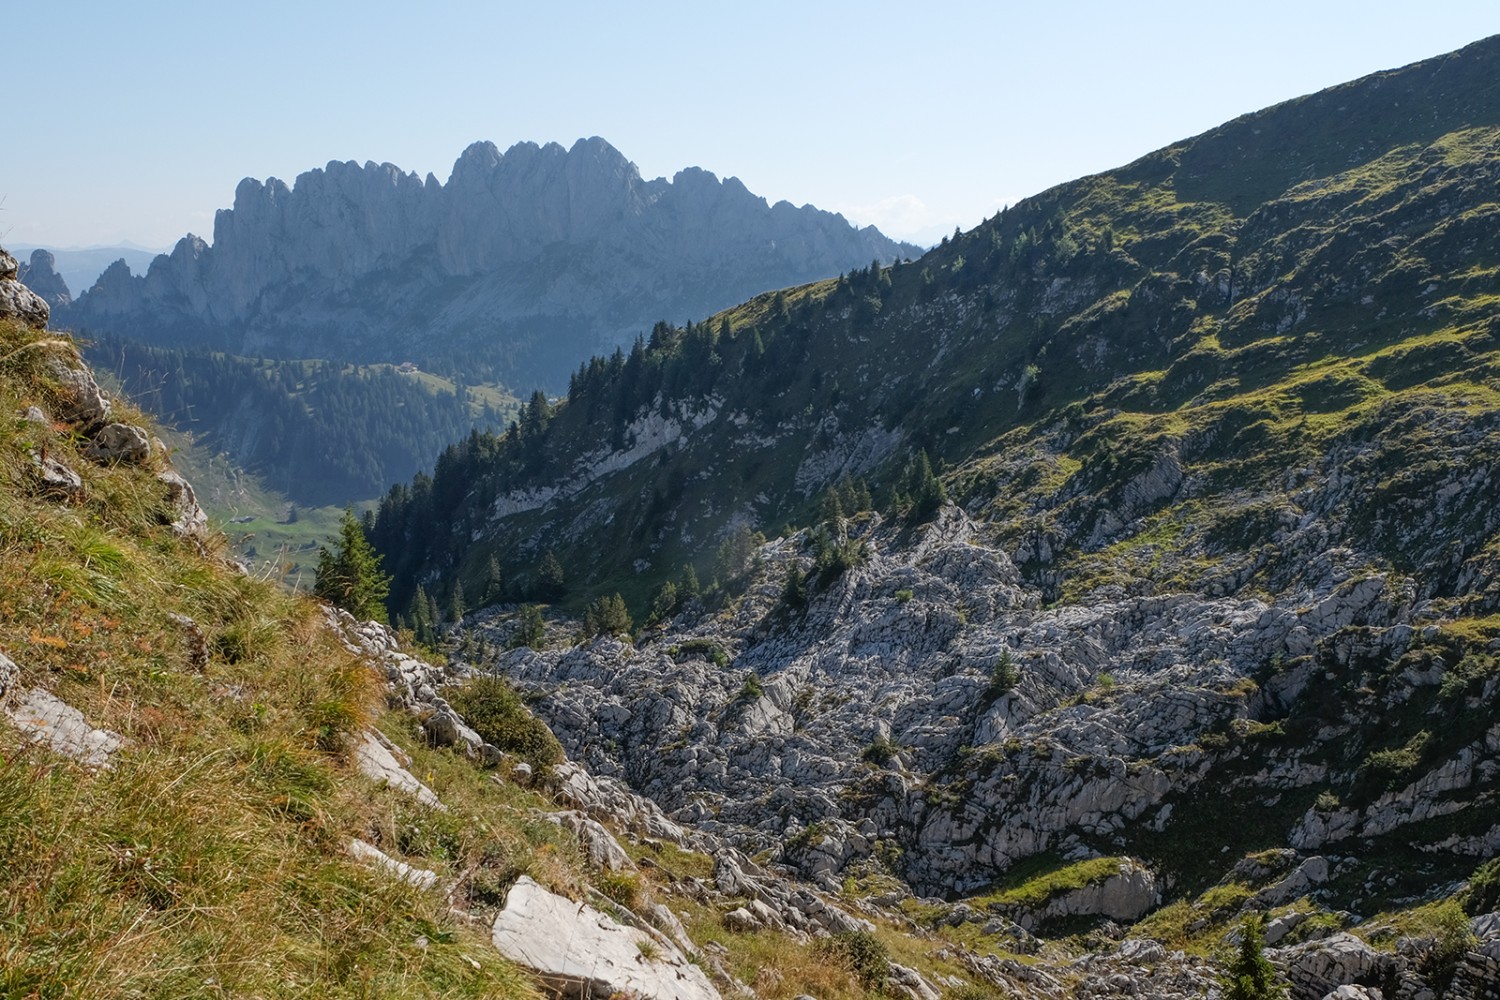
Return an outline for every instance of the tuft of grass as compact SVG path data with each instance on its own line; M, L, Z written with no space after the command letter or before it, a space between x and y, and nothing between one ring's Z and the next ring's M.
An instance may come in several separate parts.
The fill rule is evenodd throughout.
M975 905L1014 906L1030 908L1041 906L1055 896L1101 882L1120 873L1121 859L1114 856L1086 860L1046 870L1013 885L980 897L973 901Z

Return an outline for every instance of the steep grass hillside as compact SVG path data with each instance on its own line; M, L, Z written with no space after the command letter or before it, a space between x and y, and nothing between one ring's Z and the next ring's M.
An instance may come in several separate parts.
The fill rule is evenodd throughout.
M79 365L71 343L0 322L0 665L4 704L16 714L37 687L50 692L120 744L105 766L91 769L29 738L35 727L0 723L0 994L8 997L371 996L524 996L528 982L475 932L451 919L444 901L353 861L344 850L349 838L382 830L419 839L438 835L429 818L355 775L344 739L382 716L378 675L336 641L317 605L236 573L214 553L223 540L211 536L178 537L168 487L151 474L166 466L159 454L140 464L100 464L87 457L83 425L65 419L76 399L57 371ZM556 838L534 843L511 831L495 844L520 865ZM75 471L78 485L62 489L40 478L43 460ZM475 832L455 839L454 848L476 851L485 838ZM139 422L139 414L115 402L115 419Z

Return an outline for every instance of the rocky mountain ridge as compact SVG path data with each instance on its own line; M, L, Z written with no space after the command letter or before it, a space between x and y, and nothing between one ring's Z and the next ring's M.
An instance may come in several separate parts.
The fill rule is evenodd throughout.
M732 177L722 181L697 167L648 182L618 150L596 137L572 145L520 143L501 153L491 142L474 143L459 157L446 184L387 164L336 162L300 175L295 182L243 180L231 208L216 216L212 245L188 235L140 277L116 263L58 319L77 327L133 336L158 344L212 346L240 354L394 362L440 358L464 371L488 365L508 383L560 385L582 356L628 340L662 317L704 316L756 293L919 251L809 206L769 205Z

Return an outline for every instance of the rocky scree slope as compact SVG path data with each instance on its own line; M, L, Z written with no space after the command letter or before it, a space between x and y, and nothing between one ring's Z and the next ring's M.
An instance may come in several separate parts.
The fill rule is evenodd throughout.
M618 150L596 137L564 147L521 142L502 153L490 142L474 143L460 156L447 183L402 172L391 164L334 163L300 175L291 187L278 179L241 181L232 208L217 213L212 245L190 235L138 277L116 263L58 319L79 328L133 336L158 344L210 346L237 354L433 364L472 374L482 367L506 384L560 386L579 358L635 335L663 316L703 316L758 292L831 275L855 266L920 252L809 206L769 205L732 177L723 181L697 167L648 182Z

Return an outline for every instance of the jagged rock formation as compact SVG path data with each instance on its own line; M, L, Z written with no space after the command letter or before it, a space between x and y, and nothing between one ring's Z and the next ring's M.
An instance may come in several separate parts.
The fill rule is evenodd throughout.
M35 329L44 329L49 322L50 309L46 301L18 279L19 266L15 258L0 247L0 319L16 319Z
M72 296L65 280L56 270L56 258L51 252L39 248L32 251L28 263L20 268L19 279L46 302L52 310L65 309L72 301Z
M218 212L212 245L188 235L138 278L122 262L114 265L63 315L67 323L163 343L212 344L243 354L392 361L444 357L472 372L476 363L501 364L511 378L559 386L587 353L637 335L663 317L704 316L762 291L834 274L917 250L808 206L768 205L732 177L723 181L696 167L651 182L605 140L592 137L572 146L519 144L502 153L490 142L475 143L461 154L446 185L384 164L332 163L299 176L292 187L277 179L241 181L232 209Z

